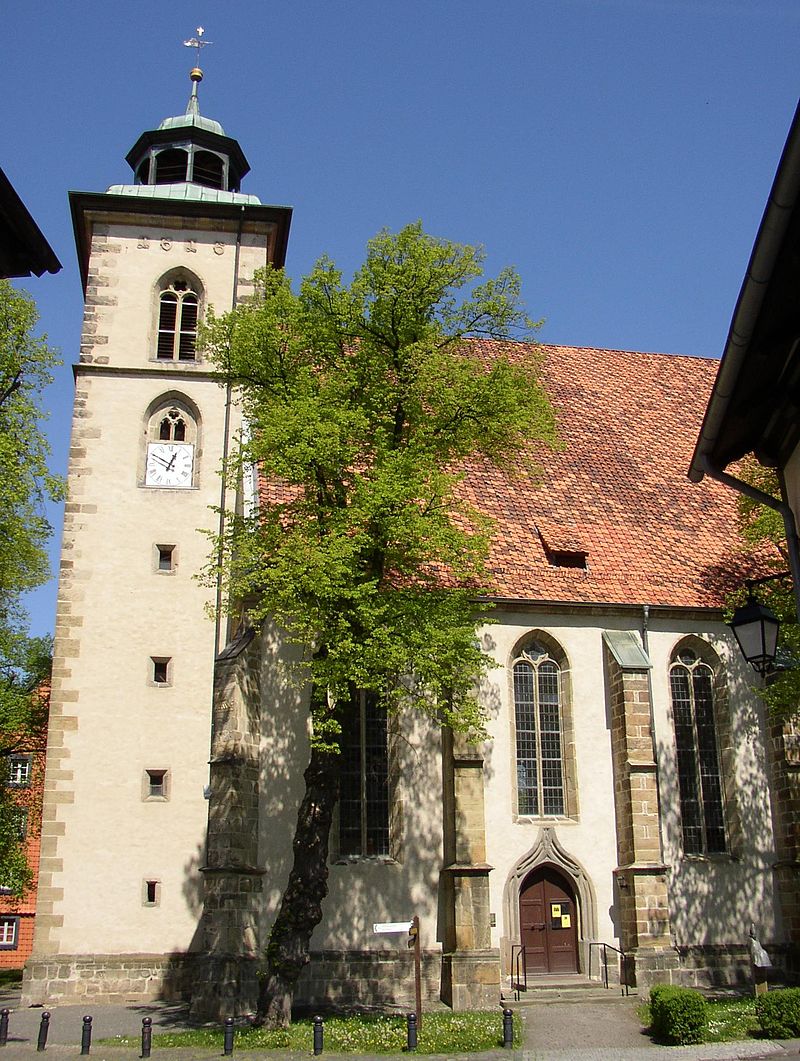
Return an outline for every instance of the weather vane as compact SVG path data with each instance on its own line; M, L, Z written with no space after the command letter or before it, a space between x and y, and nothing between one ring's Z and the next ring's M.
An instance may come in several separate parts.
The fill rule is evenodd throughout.
M203 26L196 27L196 36L184 41L184 46L196 49L196 67L200 66L201 49L213 43L207 40L202 40L205 31Z

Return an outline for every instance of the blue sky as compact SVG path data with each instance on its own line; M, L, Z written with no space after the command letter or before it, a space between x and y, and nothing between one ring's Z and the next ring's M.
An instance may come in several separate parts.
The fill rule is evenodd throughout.
M4 15L0 87L4 104L2 164L64 265L61 273L25 283L38 299L43 327L66 361L46 398L55 469L65 471L82 302L67 202L67 190L101 191L131 178L123 157L142 131L185 109L193 53L181 45L202 24L212 45L204 51L201 109L241 143L252 169L242 188L268 203L294 206L287 269L300 277L321 253L329 253L347 273L360 261L369 236L419 218L432 234L485 246L489 272L512 263L520 272L529 313L547 320L539 336L546 342L718 356L797 99L800 67L800 4L795 0L412 0L393 5L365 0L134 1L124 6L91 0L10 4ZM34 633L53 629L56 587L52 582L29 598ZM59 550L60 513L55 513L54 558Z

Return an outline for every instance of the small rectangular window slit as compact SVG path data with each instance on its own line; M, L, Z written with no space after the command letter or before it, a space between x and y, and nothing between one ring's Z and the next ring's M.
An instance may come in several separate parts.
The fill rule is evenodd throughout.
M159 571L164 572L168 572L173 570L174 562L174 551L175 547L172 545L157 545L157 566Z
M156 685L166 685L170 684L170 663L171 661L169 657L151 657L152 671L152 682Z
M165 797L166 793L165 779L166 775L166 770L161 769L159 770L147 769L147 775L149 792L148 793L149 797Z
M160 882L156 880L144 880L144 895L143 899L144 905L151 906L158 905L160 897Z

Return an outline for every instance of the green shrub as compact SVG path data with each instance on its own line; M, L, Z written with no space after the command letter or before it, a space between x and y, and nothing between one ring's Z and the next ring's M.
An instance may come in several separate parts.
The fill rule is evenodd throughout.
M791 988L771 991L756 998L756 1014L762 1031L770 1038L782 1039L800 1036L800 988Z
M702 1043L707 1027L707 1003L699 992L686 988L660 984L654 986L650 992L650 1005L651 1027L655 1036L668 1043L681 1045Z

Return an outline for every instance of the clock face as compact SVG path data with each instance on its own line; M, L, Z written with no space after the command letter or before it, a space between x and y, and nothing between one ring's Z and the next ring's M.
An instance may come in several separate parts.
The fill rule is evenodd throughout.
M157 442L148 444L145 483L148 486L178 488L188 488L192 486L193 446L185 443Z

